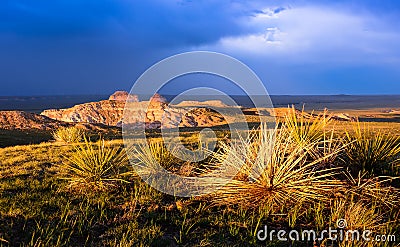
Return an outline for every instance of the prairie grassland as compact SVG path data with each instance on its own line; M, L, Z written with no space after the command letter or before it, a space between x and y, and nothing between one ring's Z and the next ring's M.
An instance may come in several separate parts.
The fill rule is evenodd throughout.
M209 160L189 165L202 168L227 162L230 169L238 175L215 193L206 196L190 198L179 198L164 194L150 187L136 175L122 151L123 143L121 139L100 141L94 139L75 144L55 142L0 148L0 246L314 246L312 241L259 241L256 233L266 225L272 229L296 230L309 229L321 230L336 226L338 219L346 219L349 229L368 229L377 234L395 234L398 242L373 243L369 242L330 242L326 240L319 242L317 246L398 246L400 238L399 167L400 150L396 148L400 139L384 131L383 122L374 126L382 131L372 132L362 126L334 122L321 115L313 119L306 119L302 116L289 116L281 121L280 129L270 130L262 126L248 137L233 143L221 141ZM168 167L187 164L173 158L158 139L153 139L153 152L146 152L138 146L136 151L142 154L143 159L150 155ZM186 133L184 137L187 143L196 146L196 134ZM218 186L228 178L220 177L209 181ZM228 134L224 129L217 135L223 141ZM387 129L398 129L392 122ZM92 186L98 182L102 182L100 187Z

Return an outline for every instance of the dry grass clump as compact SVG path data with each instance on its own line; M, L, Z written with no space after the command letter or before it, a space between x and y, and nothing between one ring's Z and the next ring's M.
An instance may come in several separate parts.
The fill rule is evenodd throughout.
M317 143L308 139L311 143L301 146L300 145L294 146L287 138L288 129L284 126L279 130L276 129L272 130L263 125L258 134L252 135L247 139L242 139L230 146L222 143L220 152L215 153L214 158L220 163L226 166L227 170L224 174L232 175L240 171L242 176L236 177L227 183L230 178L230 176L210 179L210 183L214 183L214 187L222 187L214 196L214 204L239 204L246 207L257 207L261 205L278 206L287 203L292 203L301 200L305 201L322 200L326 198L327 192L340 185L339 181L331 178L336 174L336 169L325 169L315 170L315 165L332 155L332 153L313 161L309 162L307 158L309 152Z
M367 124L362 125L358 122L354 124L352 133L346 131L346 142L350 144L346 147L346 161L352 171L357 174L358 171L367 172L370 174L384 174L393 169L392 168L400 162L400 136L394 136L383 133L379 131L377 132L372 131Z
M60 141L68 143L74 143L79 142L83 140L84 132L83 130L74 126L75 127L61 127L56 130L52 133L53 137L56 141Z
M399 207L400 205L400 190L390 185L394 180L399 179L394 177L380 177L368 178L363 174L359 173L358 177L354 177L350 174L346 174L347 177L346 182L342 188L342 189L346 195L356 197L362 200L372 202L376 204L384 205L388 208Z
M116 146L112 146L108 144L102 139L95 143L91 143L85 136L84 143L75 146L74 151L65 157L68 162L63 167L63 178L69 181L69 188L76 190L83 190L87 189L96 190L105 190L116 185L116 182L124 182L125 180L121 179L121 170L127 163L127 158L123 148Z
M333 201L330 210L330 218L331 226L338 227L338 223L343 227L344 233L341 240L337 241L339 247L353 247L358 246L363 247L386 246L394 246L392 241L386 241L396 235L394 228L398 222L396 214L393 210L386 210L380 207L380 205L370 201L362 200L356 197L350 196L351 197L339 198ZM369 231L371 234L367 237L371 240L367 241L362 238L363 231ZM374 240L377 235L384 236L386 240L378 243ZM354 232L357 230L358 234Z
M363 230L367 229L372 231L380 228L383 226L382 222L383 218L382 215L378 214L376 208L372 205L360 200L355 201L350 198L346 199L345 198L341 198L334 201L331 210L331 223L336 226L338 220L343 219L347 222L346 229L359 230Z
M260 130L252 132L248 138L243 138L230 144L220 143L221 149L213 155L214 161L225 169L220 176L210 178L209 183L214 187L220 188L213 196L213 204L218 205L238 205L246 208L257 208L266 206L276 212L283 208L278 205L285 205L290 208L300 201L306 206L316 202L325 202L333 199L346 197L357 198L362 201L363 205L374 205L391 210L399 204L400 193L393 185L394 177L384 177L380 176L370 177L365 175L355 178L343 167L347 151L352 149L353 140L348 139L350 135L343 139L333 129L327 130L327 125L331 123L331 119L326 112L318 116L306 115L303 111L300 115L293 109L279 128L271 130L262 125ZM396 150L392 150L390 156L394 158ZM392 138L390 148L396 147ZM359 204L352 209L359 208ZM383 149L378 148L378 152Z

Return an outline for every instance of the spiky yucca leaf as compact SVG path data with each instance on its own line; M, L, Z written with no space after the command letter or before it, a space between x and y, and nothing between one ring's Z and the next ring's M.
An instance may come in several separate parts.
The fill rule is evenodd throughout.
M62 141L68 143L74 143L82 141L84 135L84 131L74 126L75 127L61 127L52 133L53 137L56 141Z
M284 130L270 130L264 125L262 125L258 135L254 135L247 139L242 139L230 146L221 142L222 152L218 152L214 155L216 160L227 167L223 174L229 175L225 177L210 178L210 183L214 183L214 187L222 187L214 196L214 204L239 204L246 207L256 207L267 204L272 206L281 204L287 202L293 202L301 199L311 201L315 199L324 199L327 192L342 183L332 178L336 173L336 169L332 169L314 170L314 165L333 154L329 154L314 161L310 162L307 161L307 150L316 144L311 142L308 146L293 146L288 140ZM246 180L236 178L229 180L239 171L247 176ZM257 154L252 153L257 150Z
M177 156L178 149L176 145L166 144L161 141L152 141L148 142L142 142L137 144L133 144L131 150L132 157L139 161L135 164L141 167L144 169L134 169L140 171L144 174L138 174L140 175L157 174L159 171L159 166L160 166L167 170L171 171L178 162L180 162Z
M285 116L283 123L284 129L287 133L288 137L288 141L292 141L296 145L304 148L309 146L311 144L315 144L322 140L325 134L326 128L332 121L331 117L327 113L326 111L320 114L315 116L313 113L309 114L304 111L304 108L298 115L296 110L293 106L292 108L288 108L288 112Z
M90 142L88 138L84 137L84 143L74 147L74 152L65 157L69 162L64 165L64 173L63 178L69 181L69 187L78 190L84 189L103 190L116 185L116 182L127 182L121 178L121 169L127 162L127 158L123 148L116 146L112 146L108 144L102 139L95 144Z
M393 170L393 166L397 165L400 160L400 136L393 136L378 131L374 133L367 124L362 125L358 122L354 124L353 133L346 132L346 142L350 143L346 149L346 162L355 175L360 171L364 173L367 172L371 175L374 174L383 175Z
M348 143L343 142L342 138L338 137L335 137L335 133L334 129L325 132L323 136L321 141L317 143L317 144L310 154L310 158L314 160L322 160L319 163L317 168L321 168L338 167L342 165L343 161L342 154L348 144Z

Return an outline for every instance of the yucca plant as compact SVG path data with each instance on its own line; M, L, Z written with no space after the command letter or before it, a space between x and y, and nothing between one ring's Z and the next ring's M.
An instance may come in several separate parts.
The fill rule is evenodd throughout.
M397 174L391 174L395 170L394 166L398 164L400 160L400 136L394 136L380 132L373 132L367 124L362 125L358 122L354 124L352 133L346 131L346 142L350 144L346 148L346 154L345 156L347 165L355 176L359 172L365 173L366 172L370 175L388 175L386 174L395 175Z
M342 183L332 178L338 169L327 169L315 170L314 166L319 162L333 154L329 154L314 161L308 162L307 157L307 151L315 146L315 142L310 143L306 146L294 146L287 141L286 130L270 130L264 125L262 125L258 134L250 136L248 139L242 139L230 145L221 143L222 150L215 153L214 158L226 167L221 177L212 177L209 181L214 187L221 188L214 196L214 203L218 205L225 204L239 204L246 207L258 207L261 205L269 205L272 207L279 205L283 205L301 200L308 202L325 199L327 193ZM247 179L240 179L234 176L239 172L243 173ZM257 153L252 153L255 149Z
M144 174L140 175L156 174L160 166L169 171L173 170L177 164L181 162L177 157L179 151L176 145L171 144L165 144L164 142L155 140L150 140L149 142L145 142L131 145L131 151L132 157L138 161L136 165L146 169L140 169Z
M304 147L302 148L308 147L309 149L310 144L317 144L323 139L326 134L326 128L332 121L331 117L327 114L327 110L318 115L310 114L304 111L304 109L298 114L293 106L292 108L288 108L288 112L285 116L282 125L284 126L283 130L285 130L287 135L288 141L292 142L297 146Z
M87 137L84 137L84 143L76 145L73 152L69 154L65 157L68 162L62 167L64 173L62 178L68 180L70 188L80 190L84 189L103 190L116 186L117 182L127 182L122 178L122 169L127 163L127 157L123 148L106 143L104 139L99 140L97 143L91 143Z
M84 135L84 131L81 129L74 126L72 127L61 127L56 130L52 133L53 138L57 141L60 141L68 143L74 143L82 141Z

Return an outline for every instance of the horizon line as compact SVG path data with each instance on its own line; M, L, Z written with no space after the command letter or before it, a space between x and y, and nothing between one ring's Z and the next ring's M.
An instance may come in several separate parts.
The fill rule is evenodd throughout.
M275 96L400 96L400 92L399 94L269 94L268 96L272 97ZM35 94L31 95L0 95L1 98L24 97L51 97L66 96L64 97L70 96L74 97L83 96L109 96L112 94ZM214 94L187 94L184 96L219 96L218 94L212 95ZM241 94L227 94L225 95L234 96L247 96L249 95ZM173 96L178 95L180 94L160 94L163 96ZM151 94L135 94L138 95L143 95L148 96ZM253 96L266 96L265 95L258 95L250 95Z

